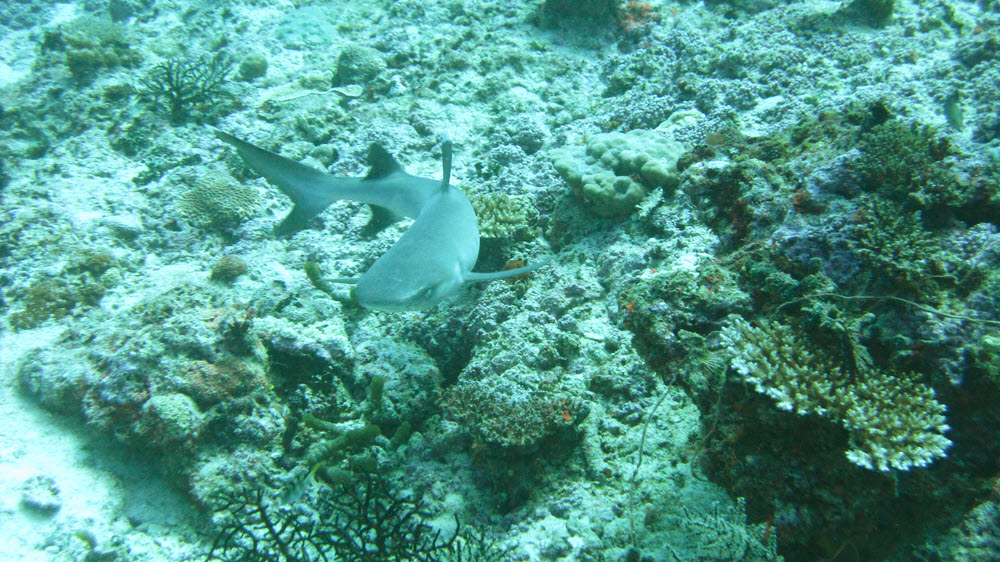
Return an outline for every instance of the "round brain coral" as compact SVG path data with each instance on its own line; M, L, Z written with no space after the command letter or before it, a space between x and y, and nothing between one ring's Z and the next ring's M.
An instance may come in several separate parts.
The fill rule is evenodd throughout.
M386 62L381 52L372 48L354 44L347 44L338 56L337 63L335 85L362 84L368 82L386 68Z
M590 211L603 217L617 217L629 215L648 193L654 189L669 188L676 180L676 162L684 150L683 145L672 138L672 134L659 128L650 131L638 129L625 133L609 133L596 135L583 147L572 147L553 151L553 164L559 174L567 181Z
M214 171L206 174L197 181L195 186L182 196L179 203L181 214L192 223L203 228L212 228L225 229L238 227L241 223L256 214L259 202L259 195L256 189L239 183L229 175L221 172Z

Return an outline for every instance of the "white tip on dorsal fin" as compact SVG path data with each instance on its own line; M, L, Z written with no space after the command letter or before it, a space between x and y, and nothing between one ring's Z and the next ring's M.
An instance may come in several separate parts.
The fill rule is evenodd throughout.
M443 192L447 192L450 186L450 178L452 158L452 142L447 132L443 132L442 135L442 149L443 175L441 191Z

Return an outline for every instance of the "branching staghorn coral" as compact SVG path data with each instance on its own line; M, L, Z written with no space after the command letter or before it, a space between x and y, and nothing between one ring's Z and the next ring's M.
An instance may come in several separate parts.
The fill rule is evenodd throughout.
M951 443L943 434L949 429L944 416L946 407L936 400L932 389L912 380L913 376L897 376L882 372L868 363L866 372L850 374L830 357L811 352L789 326L765 320L756 328L741 319L737 319L723 331L723 338L733 354L731 364L744 380L755 385L757 391L774 398L779 408L803 415L815 413L840 423L850 432L850 449L845 453L849 461L865 468L882 471L901 470L925 466L944 455Z

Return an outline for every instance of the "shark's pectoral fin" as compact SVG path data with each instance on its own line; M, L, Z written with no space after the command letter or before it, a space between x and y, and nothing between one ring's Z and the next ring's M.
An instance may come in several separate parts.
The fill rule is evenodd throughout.
M464 281L468 283L485 282L518 276L534 271L551 262L551 259L545 259L523 267L495 272L470 272L464 276Z

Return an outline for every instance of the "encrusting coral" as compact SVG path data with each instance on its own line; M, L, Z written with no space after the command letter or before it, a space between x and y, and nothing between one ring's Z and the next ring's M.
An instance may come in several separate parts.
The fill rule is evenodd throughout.
M669 187L676 179L676 163L685 149L683 144L673 139L670 127L674 124L668 121L653 131L636 129L626 133L610 133L594 135L584 147L571 147L552 151L553 165L591 212L603 217L620 217L629 215L651 190Z
M94 80L101 71L117 67L132 68L138 67L142 60L141 52L133 46L133 42L123 25L97 17L83 17L71 21L55 29L45 30L41 47L42 53L62 53L64 63L67 69L78 82L88 84ZM58 55L53 55L49 60L58 60Z
M755 385L756 390L775 399L779 408L803 415L814 413L838 422L850 432L850 448L846 453L848 460L862 467L883 471L902 470L925 466L943 456L952 442L942 435L949 429L944 416L946 407L936 400L932 389L909 378L884 373L863 360L868 372L850 373L827 356L810 352L789 326L763 319L756 328L741 319L737 319L723 331L723 338L732 353L731 365L746 381Z

